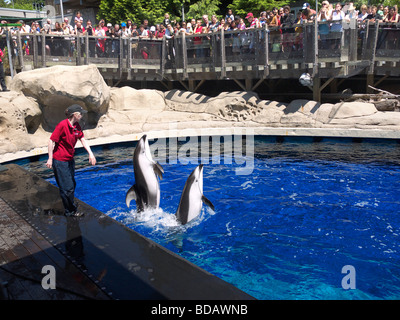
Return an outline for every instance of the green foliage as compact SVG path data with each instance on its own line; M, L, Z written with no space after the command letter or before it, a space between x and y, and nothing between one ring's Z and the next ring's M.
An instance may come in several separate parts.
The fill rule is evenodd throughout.
M274 1L276 0L233 0L232 4L227 7L233 10L234 15L245 16L248 12L252 12L256 16L258 16L260 12L267 10L271 10L274 6L278 8L288 4L290 4L291 0Z
M392 6L397 5L399 8L400 4L400 0L370 0L369 2L371 6L372 5L379 6L377 5L382 4L385 6ZM354 1L354 5L355 5L358 10L362 4L364 4L368 5L368 1L364 1L358 0L356 1Z
M165 13L170 13L171 19L174 19L180 15L180 9L183 3L187 2L187 0L175 0L171 1L165 0L102 0L99 7L99 11L97 17L99 20L104 18L107 22L116 23L120 23L130 19L138 24L142 23L144 19L148 19L150 24L159 23L163 21Z
M219 12L219 5L222 3L218 0L201 0L191 5L187 14L187 19L195 18L200 18L204 15L207 14L210 18L210 16Z
M15 0L11 1L11 0L6 1L4 0L0 0L0 7L9 8L19 9L26 10L33 10L34 8L33 4L40 4L40 6L43 6L44 5L44 1L26 0Z
M116 23L120 23L129 19L137 23L142 23L144 19L148 19L150 24L159 23L163 21L165 13L169 13L171 20L182 20L182 6L184 7L185 13L185 19L196 17L194 18L200 17L204 14L212 15L219 12L219 5L222 3L218 0L200 0L196 1L192 0L113 0L102 0L100 4L99 11L97 17L99 20L104 18L107 22Z
M120 23L130 19L138 24L142 23L144 19L148 19L150 24L162 23L165 13L170 13L170 19L180 21L182 18L182 7L184 7L185 15L185 20L192 18L199 18L205 14L211 15L216 13L218 17L224 16L226 7L232 9L234 14L244 17L248 12L252 12L257 17L261 11L270 10L274 7L282 7L285 5L291 5L295 0L196 0L101 0L97 19L106 19L106 22L116 23ZM400 0L370 0L371 4L398 5L400 4ZM368 3L368 0L355 0L354 3L357 9L364 3ZM35 2L32 0L13 0L17 3ZM315 8L315 2L310 2L311 6ZM318 0L320 9L322 0ZM5 0L0 0L1 4ZM297 6L300 3L296 2Z

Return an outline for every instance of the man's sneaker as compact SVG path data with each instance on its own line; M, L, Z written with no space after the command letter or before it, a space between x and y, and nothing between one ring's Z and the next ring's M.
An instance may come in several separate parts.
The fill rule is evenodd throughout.
M83 212L79 211L74 211L76 212L69 213L67 214L66 212L65 216L70 217L81 217L85 214Z

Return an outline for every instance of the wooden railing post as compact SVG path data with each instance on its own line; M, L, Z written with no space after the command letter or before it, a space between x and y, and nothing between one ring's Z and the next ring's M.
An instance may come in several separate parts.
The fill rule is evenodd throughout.
M128 45L128 51L127 49L128 54L127 59L127 79L130 80L132 79L132 74L131 76L132 70L132 46L131 39L130 37L127 41Z
M120 44L119 49L119 57L118 62L119 76L120 80L122 78L123 70L123 52L124 48L123 47L123 42L124 44L122 37L119 37Z
M379 25L379 21L378 19L375 23L375 28L373 36L373 40L372 51L370 59L370 64L368 72L369 74L373 74L374 73L374 69L376 52L377 43L378 39Z
M46 66L46 36L44 30L42 33L42 45L41 43L42 47L42 67L45 68Z
M217 38L218 34L217 32L213 32L211 35L212 38L211 39L213 63L213 67L212 69L214 73L216 73L216 69L218 60Z
M269 40L270 34L269 32L267 23L265 23L264 26L263 31L264 37L265 55L265 59L264 64L265 62L264 68L264 72L263 77L266 78L269 74Z
M77 53L76 58L76 65L79 66L81 65L81 39L80 34L81 33L77 32L76 37L76 49Z
M85 52L86 58L85 56L84 63L85 65L89 65L90 64L89 47L89 36L87 32L85 35Z
M160 70L162 79L166 78L165 77L165 71L166 53L166 37L164 34L162 41L160 65Z
M11 76L11 78L13 78L15 73L14 71L13 56L13 47L11 44L12 41L11 30L8 30L6 33L6 38L8 55L9 65Z
M313 73L312 77L314 78L318 73L318 22L316 18L314 21L314 39L313 44L314 48L313 65Z
M186 36L184 32L182 34L182 46L183 70L183 75L184 79L186 79L188 78L187 63L187 51L186 40Z
M18 29L17 34L17 39L18 53L18 57L20 69L21 70L23 71L24 69L23 51L23 49L21 35L21 33Z
M373 39L372 50L370 58L369 67L367 73L367 80L366 89L367 93L372 93L372 89L369 86L374 84L374 79L375 61L377 45L379 30L379 21L378 19L375 23L375 29L373 35Z
M349 23L350 31L349 57L349 61L356 61L357 59L357 49L358 45L357 41L358 37L358 27L357 20L354 18L352 18Z
M221 76L220 76L222 79L226 77L226 57L225 44L225 40L224 29L222 28L220 32L221 42Z
M39 67L38 62L38 53L39 55L38 48L38 37L40 36L35 34L31 37L33 37L33 63L34 69L38 68Z

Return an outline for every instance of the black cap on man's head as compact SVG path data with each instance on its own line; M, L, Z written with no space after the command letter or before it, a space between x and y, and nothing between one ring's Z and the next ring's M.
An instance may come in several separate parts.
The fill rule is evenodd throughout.
M80 112L82 114L87 113L87 111L83 109L80 105L74 104L70 106L66 109L65 113L68 117L74 113L76 112Z

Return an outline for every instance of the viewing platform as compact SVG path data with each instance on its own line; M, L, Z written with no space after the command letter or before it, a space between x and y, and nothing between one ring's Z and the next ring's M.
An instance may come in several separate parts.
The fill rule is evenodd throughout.
M172 89L176 81L188 91L196 92L206 80L233 80L241 90L253 91L265 81L275 89L277 79L298 79L304 73L309 73L314 81L309 87L313 92L314 100L320 101L322 92L328 85L332 87L332 93L342 80L358 76L365 78L366 92L369 85L375 86L389 77L400 77L400 24L387 23L347 21L338 21L335 30L333 22L297 24L289 28L268 28L227 31L222 30L214 33L188 35L181 33L172 39L128 38L93 37L88 35L64 36L53 34L22 34L17 31L0 39L0 43L7 43L11 49L12 73L57 65L72 65L95 64L109 85L117 85L122 81L160 81L168 90ZM321 32L324 24L331 30L327 33Z

